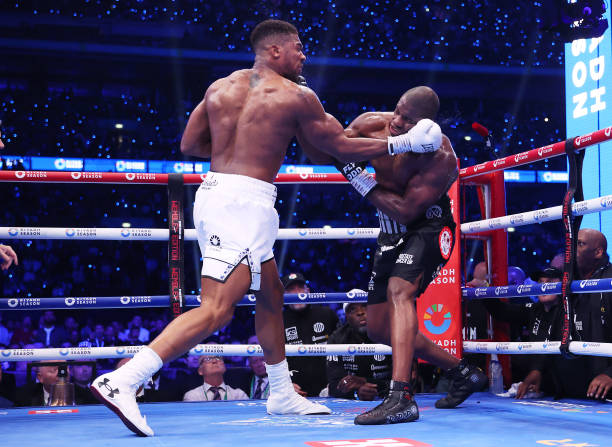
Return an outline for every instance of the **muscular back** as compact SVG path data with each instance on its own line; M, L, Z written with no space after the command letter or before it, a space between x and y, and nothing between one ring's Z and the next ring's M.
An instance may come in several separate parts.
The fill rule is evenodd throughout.
M283 161L287 147L297 128L296 111L302 88L270 70L259 70L249 69L236 71L229 76L221 79L212 84L207 91L204 102L210 128L211 144L211 170L218 172L245 175L269 182L273 181Z

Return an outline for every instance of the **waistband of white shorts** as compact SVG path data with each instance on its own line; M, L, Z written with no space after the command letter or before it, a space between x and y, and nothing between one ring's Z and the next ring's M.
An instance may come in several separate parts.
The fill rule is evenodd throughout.
M277 196L277 189L275 185L255 178L243 175L223 173L208 171L202 185L217 186L226 191L232 191L237 192L248 197L257 198L261 200L270 201L274 204Z

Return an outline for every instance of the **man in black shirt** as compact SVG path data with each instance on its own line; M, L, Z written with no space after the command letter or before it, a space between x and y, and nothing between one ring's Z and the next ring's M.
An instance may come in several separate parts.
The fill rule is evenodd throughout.
M338 318L336 314L331 308L324 306L300 304L292 304L284 309L283 314L286 344L318 344L327 343L329 335L335 330L338 324ZM296 357L287 357L287 359L292 376L292 382L299 387L298 391L303 395L319 397L320 392L327 386L326 365L325 357L319 356ZM291 273L281 278L286 293L310 293L306 278L300 273Z
M560 328L560 316L559 295L551 294L538 295L538 303L514 304L492 299L482 300L488 312L497 320L526 326L529 333L528 340L532 342L558 340ZM548 366L553 359L551 356L533 355L528 363L529 371L526 377L518 388L517 398L522 398L528 391L539 392L543 383L546 392L553 392L552 380L549 378L542 380L543 373L550 372ZM532 279L541 283L540 289L545 292L547 288L546 284L560 281L563 274L559 269L549 267L532 275Z
M353 355L345 355L341 356L327 356L327 374L329 382L329 395L334 397L351 398L357 398L361 400L373 400L378 397L386 397L389 391L389 384L391 377L392 359L390 355L357 356ZM373 342L367 335L367 324L366 305L359 303L344 303L344 310L346 317L346 323L337 329L329 336L328 344L372 344Z

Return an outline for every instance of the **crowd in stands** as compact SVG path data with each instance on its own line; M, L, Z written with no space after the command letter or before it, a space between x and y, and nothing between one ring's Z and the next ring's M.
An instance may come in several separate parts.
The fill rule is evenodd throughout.
M351 3L351 14L343 14L343 2L300 0L284 2L210 2L187 0L167 2L132 0L56 1L17 0L0 4L0 36L71 42L76 28L83 42L208 50L239 54L250 51L248 35L254 24L270 16L290 20L300 29L308 56L414 62L430 62L523 67L562 67L563 44L539 32L523 18L537 12L535 2L433 1L427 6L406 5L397 18L397 4L390 1ZM20 164L7 165L1 155L137 159L183 160L178 144L189 113L201 99L204 90L177 95L176 87L139 79L116 81L71 79L70 75L53 79L0 77L0 128L6 147L0 153L0 169L20 169ZM0 274L0 296L8 297L157 295L168 293L167 244L160 242L11 240L21 263ZM167 228L167 197L164 187L96 185L53 185L1 183L0 192L10 205L0 209L1 226L68 227L120 227L125 222L136 228ZM475 98L458 91L456 96L442 97L440 121L464 167L563 140L564 109L545 110L539 103L526 99L517 107L488 98ZM0 347L76 346L84 342L95 346L140 345L153 339L168 322L167 312L161 310L83 312L5 312L0 323ZM274 252L282 272L306 272L311 291L334 292L366 287L374 249L373 240L342 240L338 241L277 241ZM280 186L277 204L281 228L379 226L375 209L345 185ZM561 223L522 227L509 234L510 263L530 272L550 261L563 245ZM397 98L388 94L339 93L330 91L320 95L326 109L346 125L366 110L393 110ZM565 185L543 185L537 190L507 183L507 213L513 213L560 204ZM192 388L201 382L208 364L221 366L218 358L185 358L170 365L142 391L142 399L153 399L161 384L183 374ZM254 331L252 308L238 308L235 320L211 339L220 343L246 343ZM187 243L185 259L187 293L199 294L200 253L195 243ZM473 121L482 122L494 131L495 150L487 150L479 137L469 129ZM265 396L265 381L253 379L247 386L243 376L237 386L247 394ZM4 363L2 369L18 379L17 385L25 385L25 363ZM308 163L297 143L290 144L284 163ZM481 219L475 196L466 196L468 203L463 221ZM224 363L228 366L257 370L258 361L224 357ZM565 161L559 158L521 168L565 170ZM361 395L364 382L344 387L335 382L336 393ZM482 251L477 240L462 248L464 255ZM434 390L435 381L430 374L419 389ZM114 369L115 361L98 361L98 369ZM478 260L478 255L464 259L468 271ZM207 388L204 395L214 400L217 390ZM194 189L187 188L186 203L192 202ZM193 227L189 207L185 213L188 228ZM179 400L188 390L168 393ZM345 316L337 306L331 306L341 319ZM414 35L429 35L425 43Z
M348 2L332 0L311 0L236 2L227 0L211 3L203 0L159 1L125 0L56 1L51 4L34 0L17 0L1 4L0 14L7 18L1 32L7 36L72 42L75 32L79 32L85 42L210 50L229 52L245 52L250 49L248 35L255 24L269 17L290 21L302 32L302 40L309 55L343 58L357 58L390 61L406 61L514 66L559 67L564 63L564 45L538 29L542 3L525 0L509 1L476 0L460 2L437 0L427 3L417 2L398 5L390 0L350 2L350 11L344 10ZM491 45L492 40L500 44Z

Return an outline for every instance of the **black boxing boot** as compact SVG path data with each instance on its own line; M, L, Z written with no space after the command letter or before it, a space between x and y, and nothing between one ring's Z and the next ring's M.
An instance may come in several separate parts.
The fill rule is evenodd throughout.
M450 379L451 384L447 395L435 402L435 407L441 409L454 408L466 400L472 393L483 390L488 385L488 378L479 367L468 364L463 358L457 366L447 371L447 375Z
M419 418L419 413L417 405L412 396L412 389L408 382L391 381L389 395L383 402L374 408L356 417L354 423L358 425L372 425L391 424L415 421Z

